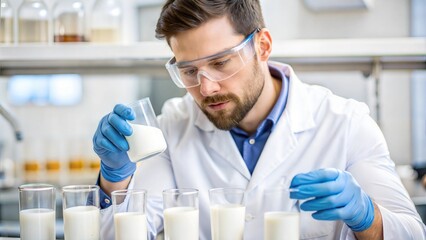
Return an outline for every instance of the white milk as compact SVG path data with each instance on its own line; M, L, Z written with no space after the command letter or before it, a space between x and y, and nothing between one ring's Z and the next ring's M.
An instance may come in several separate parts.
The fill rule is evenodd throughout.
M147 222L145 214L134 212L124 212L122 213L118 213L114 214L115 238L115 240L147 240Z
M64 234L65 240L99 240L100 222L100 211L98 207L92 206L79 206L67 208L63 211L64 223Z
M166 142L162 132L159 128L137 124L130 123L133 130L132 136L127 136L125 137L129 145L129 149L128 154L129 157L132 162L136 162L162 152L167 148Z
M264 240L280 240L284 239L289 240L299 240L299 213L295 212L266 212L264 215L265 220L264 221Z
M228 205L214 205L210 207L212 239L215 240L242 240L244 235L245 213L245 207L241 205L237 204L230 204Z
M20 240L56 240L55 223L55 211L51 209L28 209L20 211Z
M174 208L169 208L164 211L164 226L165 240L199 240L199 210L195 208L191 207L172 207Z

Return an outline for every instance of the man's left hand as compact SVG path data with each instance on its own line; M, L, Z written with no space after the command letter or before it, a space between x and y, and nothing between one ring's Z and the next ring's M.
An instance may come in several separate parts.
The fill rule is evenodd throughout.
M290 198L295 199L309 199L300 206L302 210L309 211L316 211L312 215L315 219L322 220L342 220L355 232L363 231L367 229L372 225L374 218L374 207L371 199L361 188L357 182L349 172L331 168L312 171L308 173L298 174L292 180L290 187L295 191L290 192Z

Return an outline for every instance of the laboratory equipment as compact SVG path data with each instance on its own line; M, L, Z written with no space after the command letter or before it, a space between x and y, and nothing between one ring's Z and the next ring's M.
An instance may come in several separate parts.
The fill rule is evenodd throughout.
M92 42L105 43L116 43L120 42L121 38L122 7L120 0L97 0L94 6L93 10L91 14L91 33L90 37Z
M20 6L18 10L18 42L23 43L48 43L48 22L49 16L47 7L43 0L24 0Z
M0 43L13 43L13 10L8 0L1 0L0 5L0 13L1 11L0 18Z
M82 42L86 41L86 15L84 6L83 1L79 0L60 0L55 3L53 14L54 36L54 42Z

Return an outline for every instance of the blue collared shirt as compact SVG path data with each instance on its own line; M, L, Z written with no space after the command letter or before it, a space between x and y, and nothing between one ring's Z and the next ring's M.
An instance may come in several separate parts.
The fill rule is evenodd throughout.
M243 130L237 127L230 130L230 132L247 167L251 174L252 174L260 156L267 141L270 134L273 130L280 117L284 111L287 101L288 94L289 88L289 82L287 78L283 72L273 66L270 65L269 68L271 75L277 78L282 79L282 85L279 97L272 110L267 117L261 123L254 134L250 135Z

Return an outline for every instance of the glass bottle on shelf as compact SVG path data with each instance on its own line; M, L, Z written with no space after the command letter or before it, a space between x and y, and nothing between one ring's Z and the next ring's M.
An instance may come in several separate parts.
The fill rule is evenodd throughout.
M49 16L47 7L43 0L24 0L20 6L18 10L18 42L23 43L48 43L48 22Z
M7 0L1 0L0 3L0 43L13 43L13 10L11 6Z
M53 14L54 36L54 42L82 42L86 41L86 27L85 20L86 16L83 1L81 0L58 0L54 7Z
M96 0L93 10L91 14L91 42L110 43L116 43L120 42L121 38L121 32L122 8L120 0Z

